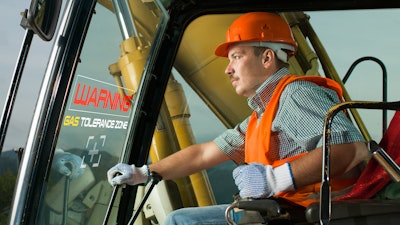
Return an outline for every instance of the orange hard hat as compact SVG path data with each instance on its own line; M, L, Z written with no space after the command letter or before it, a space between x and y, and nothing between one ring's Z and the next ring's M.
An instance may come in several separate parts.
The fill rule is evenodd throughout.
M226 42L218 45L215 50L215 55L223 57L227 57L230 46L234 44L250 42L255 43L260 43L267 42L280 44L282 46L286 46L290 47L285 49L289 56L294 55L297 49L297 43L294 39L290 28L286 21L276 14L264 12L250 12L238 17L230 26L226 33ZM259 46L269 46L260 44Z

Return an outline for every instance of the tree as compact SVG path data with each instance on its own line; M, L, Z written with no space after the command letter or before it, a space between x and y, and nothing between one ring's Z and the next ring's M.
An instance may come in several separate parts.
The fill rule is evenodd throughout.
M0 202L0 225L6 224L13 196L14 187L15 187L16 178L16 174L11 171L11 170L7 169L1 176L0 174L0 197L1 195Z

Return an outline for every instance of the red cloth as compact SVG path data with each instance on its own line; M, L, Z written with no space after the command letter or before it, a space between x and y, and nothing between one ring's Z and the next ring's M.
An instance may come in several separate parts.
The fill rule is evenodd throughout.
M348 193L338 198L337 200L356 199L367 199L371 198L375 195L381 190L391 181L391 177L375 159L371 158L366 167L357 181L353 189ZM396 111L388 127L388 128L379 144L394 161L398 164L400 164L400 111Z

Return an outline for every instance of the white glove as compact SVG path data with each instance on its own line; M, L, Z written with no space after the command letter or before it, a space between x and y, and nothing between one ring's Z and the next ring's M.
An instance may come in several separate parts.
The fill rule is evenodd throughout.
M112 186L117 185L125 184L132 185L140 184L149 182L148 181L150 176L150 172L147 165L145 165L141 167L135 167L135 165L129 165L124 163L120 163L109 169L107 173L108 181Z
M65 152L61 149L56 149L53 160L53 168L61 174L70 177L71 179L75 179L81 176L84 172L84 168L81 168L82 160L82 158L74 154L68 153L70 152Z
M265 165L258 163L252 163L248 165L243 165L239 166L233 170L233 177L237 186L240 192L239 193L242 198L267 198L272 196L282 191L294 190L295 188L294 181L291 173L290 164L286 163L278 167L274 168L270 165Z

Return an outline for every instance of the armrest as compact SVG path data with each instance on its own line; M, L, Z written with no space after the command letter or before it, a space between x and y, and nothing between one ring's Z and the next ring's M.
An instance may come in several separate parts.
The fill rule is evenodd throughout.
M280 206L275 200L271 199L262 199L258 200L241 200L236 203L236 208L242 209L246 210L257 211L261 213L266 213L271 216L277 216L281 213L281 209Z
M390 216L389 214L400 214L400 201L390 200L384 200L362 199L353 199L355 200L332 201L331 216L331 220L337 220L349 218L360 217L366 217L379 215ZM307 222L319 222L319 203L314 203L307 207L305 213ZM386 225L389 224L385 222Z

